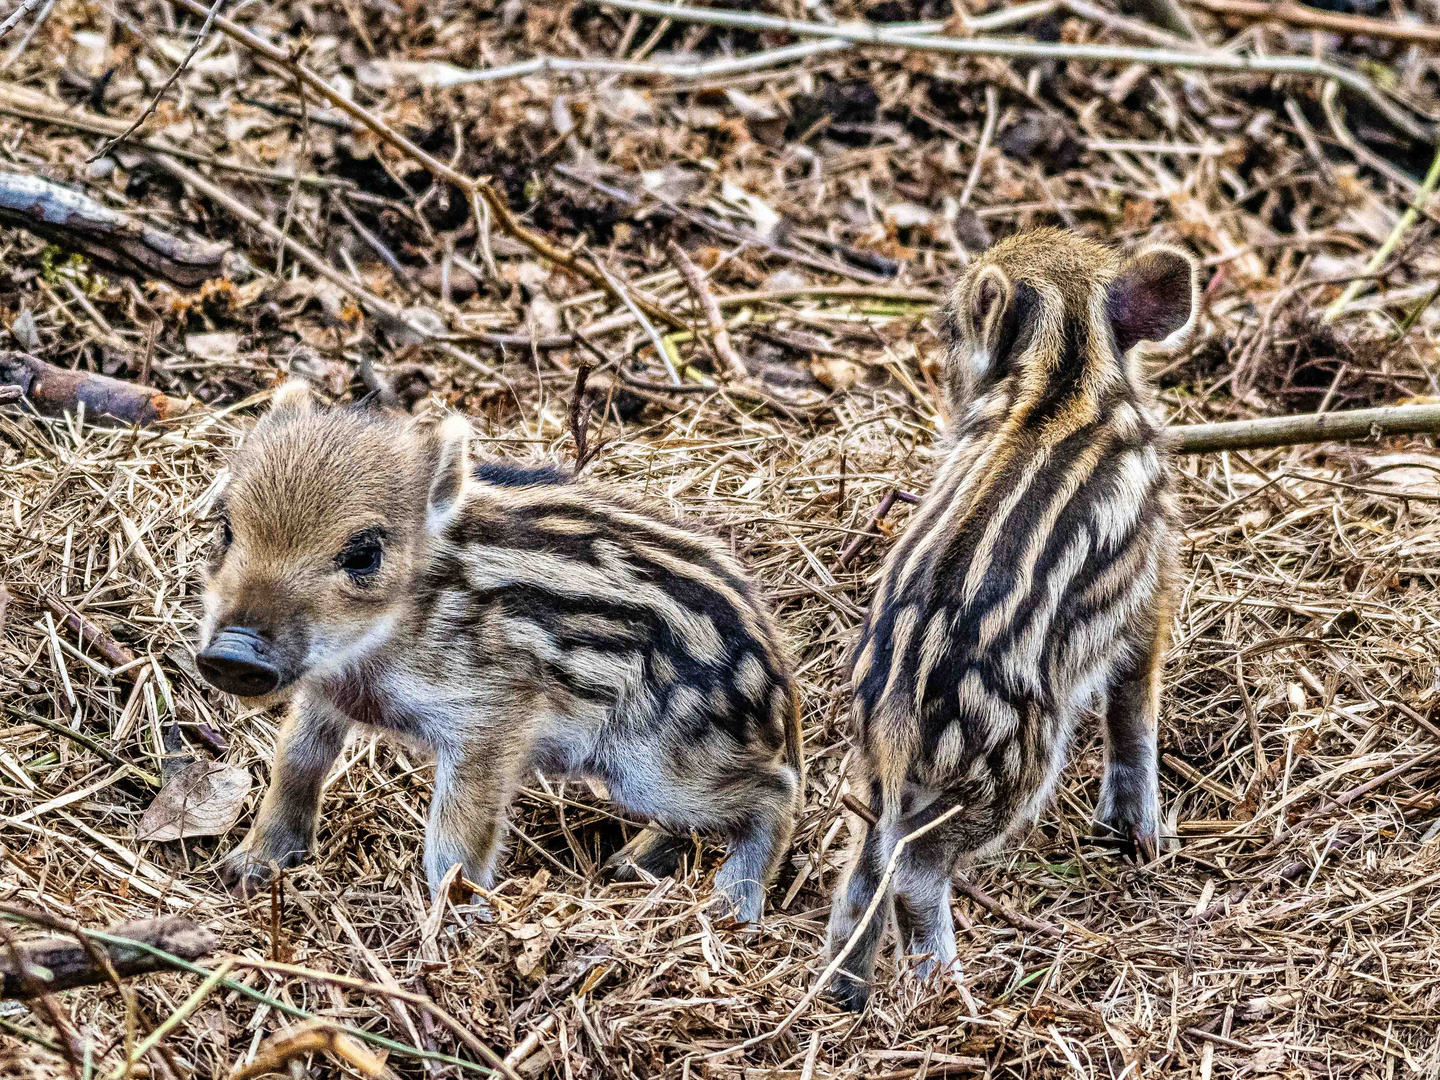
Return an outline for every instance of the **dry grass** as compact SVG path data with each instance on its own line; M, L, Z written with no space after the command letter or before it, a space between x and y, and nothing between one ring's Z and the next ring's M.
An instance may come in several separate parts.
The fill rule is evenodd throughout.
M934 418L926 309L890 300L796 298L795 285L851 284L871 271L825 272L847 249L904 262L897 287L937 291L981 234L1061 221L1128 245L1150 235L1186 241L1216 269L1198 344L1162 370L1166 408L1181 421L1370 404L1435 393L1440 320L1428 312L1396 331L1440 275L1433 222L1424 217L1354 313L1323 329L1315 315L1387 234L1409 192L1325 142L1324 162L1307 146L1325 122L1312 86L1242 79L1084 68L1028 77L1025 64L856 52L726 81L789 118L808 116L814 89L846 76L875 90L876 107L780 141L745 101L616 79L562 99L577 127L557 130L559 76L366 99L472 173L494 171L534 225L568 241L585 234L606 265L674 311L689 303L661 250L676 238L708 269L717 296L766 289L778 298L724 307L737 348L795 414L761 408L740 392L671 393L647 336L632 325L595 338L650 389L599 394L589 440L604 445L587 472L669 504L727 537L773 597L799 664L810 775L803 817L761 930L745 937L711 925L701 910L717 852L704 846L689 876L645 886L600 884L594 869L635 827L583 786L535 780L519 806L495 923L464 923L428 907L420 861L428 766L383 740L353 743L329 784L316 858L289 875L278 901L235 902L218 888L211 861L239 837L140 843L135 826L154 794L140 774L170 775L189 758L217 756L255 777L242 828L268 773L277 717L245 713L198 682L191 657L209 492L254 407L240 404L288 370L312 373L338 395L358 394L361 357L393 375L419 360L436 395L469 411L497 455L569 458L568 399L581 349L529 349L526 342L608 314L607 301L496 235L498 280L448 303L437 284L447 248L486 259L441 192L414 211L384 174L425 189L424 177L359 136L270 114L239 99L294 105L293 89L217 39L161 119L199 153L321 173L423 287L410 295L467 338L464 354L397 343L305 275L182 298L54 264L24 233L5 232L0 304L34 311L43 353L54 362L136 376L155 327L154 380L218 407L160 433L123 431L0 405L0 578L12 593L0 638L0 897L100 927L159 911L186 913L220 932L237 980L286 1006L409 1046L479 1060L424 1008L385 989L425 995L528 1078L763 1076L1440 1076L1440 822L1436 575L1440 560L1440 456L1421 443L1240 453L1179 461L1186 575L1166 684L1161 786L1171 840L1158 864L1137 870L1089 835L1101 764L1093 728L1079 738L1057 802L1007 858L974 869L969 880L1004 910L957 901L964 983L918 986L885 960L872 1009L858 1020L817 1001L785 1033L769 1037L809 988L849 829L839 804L846 743L843 660L886 540L839 559L888 491L926 488ZM417 12L346 3L251 6L243 17L278 31L297 23L319 34L310 62L334 76L378 55L504 62L533 54L632 55L655 27L556 4L512 25L469 8L444 11L441 34ZM222 985L175 1023L141 1067L166 1080L227 1076L302 1021ZM336 191L213 169L215 181L396 303L406 289L330 203ZM109 1076L125 1046L178 1012L202 979L168 974L135 982L133 1013L114 990L67 991L61 1003ZM91 192L175 229L191 222L274 270L276 251L209 201L169 189L138 150ZM755 222L720 177L765 200L792 224L767 246L682 217L632 188L641 210L547 169L544 153L616 188L642 171L671 168L655 197L742 231ZM62 1L11 75L51 91L61 58L83 74L100 14ZM158 6L118 4L103 34L118 71L105 94L115 115L139 115L152 50L123 26L163 25ZM0 1002L0 1075L71 1076L43 1013ZM92 137L12 119L0 153L11 166L80 180ZM53 618L49 595L101 625L140 659L121 671ZM1353 45L1395 65L1404 92L1434 107L1433 57ZM1002 113L968 207L946 206L971 173L989 81ZM366 1060L302 1032L317 1073L363 1075ZM391 1045L383 1066L404 1077L460 1072ZM723 35L680 26L659 49L713 52ZM54 719L103 747L108 758L27 719ZM1361 132L1413 169L1421 147ZM1129 40L1072 18L1064 40ZM715 370L705 348L678 342L691 376ZM1306 51L1309 41L1252 28L1246 40ZM904 529L900 504L882 530Z

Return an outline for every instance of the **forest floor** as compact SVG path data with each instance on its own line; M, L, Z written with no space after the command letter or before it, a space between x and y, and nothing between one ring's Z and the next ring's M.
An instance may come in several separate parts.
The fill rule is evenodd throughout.
M744 58L816 39L775 29L720 28L597 2L261 0L228 9L252 38L182 0L53 0L9 32L0 61L0 159L4 169L66 183L161 230L230 243L224 274L195 290L136 277L16 228L0 230L0 313L15 345L60 366L150 383L192 406L172 422L139 430L92 416L41 417L23 400L0 408L0 670L0 901L100 928L160 913L184 914L219 934L231 982L171 973L56 996L84 1062L44 1006L0 1001L0 1074L27 1077L122 1075L127 1043L168 1024L132 1075L224 1078L255 1060L284 1061L307 1014L331 1024L309 1063L318 1075L456 1076L484 1072L477 1039L522 1077L1379 1077L1440 1075L1440 636L1440 456L1420 437L1177 458L1183 583L1165 680L1160 762L1166 851L1138 868L1092 834L1102 749L1092 724L1079 736L1055 802L1011 851L966 872L956 908L963 978L922 984L887 955L870 1010L857 1017L807 997L854 820L840 803L847 750L845 658L881 558L910 513L904 500L871 524L887 493L925 491L937 423L935 303L971 254L1017 229L1062 224L1131 249L1151 238L1184 244L1204 262L1203 312L1191 346L1156 365L1164 410L1179 424L1440 398L1440 200L1430 199L1379 266L1371 265L1431 167L1440 107L1440 46L1219 16L1193 5L1194 42L1094 3L1046 3L954 20L948 3L766 3L776 17L932 21L912 30L1080 49L1094 43L1192 54L1313 57L1372 81L1383 104L1315 77L1058 56L1023 58L836 43L745 70ZM307 376L338 401L377 391L466 410L493 455L571 463L575 370L593 358L586 471L705 524L754 569L776 609L797 662L809 774L802 817L760 930L737 934L703 912L718 851L703 843L686 877L644 885L602 883L596 868L637 826L582 784L535 779L520 800L492 923L430 908L419 858L431 773L407 750L381 740L352 743L328 784L316 855L273 895L243 903L220 889L214 864L247 826L269 771L278 716L239 709L195 674L198 584L224 459L285 373ZM161 783L210 758L238 769L219 835L145 841L140 822ZM701 270L748 376L728 372L667 249L675 242ZM473 75L539 56L592 60L591 70ZM1427 0L1378 10L1394 26L1436 26L1440 9ZM194 55L137 134L107 150L195 46ZM472 1033L467 1046L421 1001L420 994ZM639 326L617 292L652 312ZM102 631L82 640L71 613Z

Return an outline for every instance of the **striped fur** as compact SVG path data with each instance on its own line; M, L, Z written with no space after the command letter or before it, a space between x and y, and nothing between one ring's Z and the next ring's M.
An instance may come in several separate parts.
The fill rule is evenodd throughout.
M1155 758L1158 673L1168 622L1173 546L1167 455L1149 386L1131 347L1139 340L1178 339L1190 326L1195 297L1192 262L1171 249L1153 249L1130 261L1073 234L1044 229L1005 240L972 265L954 288L944 313L949 431L934 484L885 563L854 652L852 721L860 763L852 785L867 793L879 826L862 829L850 873L832 905L831 948L843 947L870 900L898 839L960 805L964 807L904 852L892 894L905 949L947 966L956 956L948 906L950 875L958 860L994 849L1045 807L1081 711L1099 696L1107 697L1107 764L1101 819L1143 855L1155 855L1159 818ZM852 1005L863 1003L883 922L875 920L858 943L835 990Z
M434 750L438 763L424 859L432 890L456 862L469 880L488 889L494 880L506 809L515 790L533 770L601 780L617 803L656 822L627 853L644 870L663 875L675 868L692 829L727 837L732 850L716 879L722 902L740 922L759 919L765 888L786 846L798 806L801 772L797 701L784 648L755 586L721 544L604 487L572 482L558 470L471 463L465 421L454 416L436 431L366 412L295 409L292 402L264 419L237 458L225 499L232 544L219 554L208 583L202 645L237 620L259 631L286 667L284 694L293 700L268 794L249 835L224 870L233 886L249 891L268 881L270 863L293 864L310 848L320 784L349 728L358 723L391 732ZM365 581L335 569L348 543L370 534L384 536L381 568Z

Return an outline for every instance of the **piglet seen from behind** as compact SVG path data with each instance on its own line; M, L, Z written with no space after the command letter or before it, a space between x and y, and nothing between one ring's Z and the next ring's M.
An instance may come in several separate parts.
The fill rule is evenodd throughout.
M891 901L905 954L928 956L927 968L952 965L957 950L949 907L951 875L959 861L994 851L1046 805L1082 709L1103 698L1107 763L1097 816L1117 841L1147 858L1157 853L1159 821L1156 745L1161 661L1168 636L1173 578L1173 539L1166 446L1148 378L1132 348L1142 341L1177 341L1193 322L1197 287L1192 260L1173 249L1158 246L1129 259L1071 233L1048 228L1005 240L973 262L954 288L943 318L949 430L933 485L886 562L854 653L852 726L858 753L852 781L878 824L861 826L849 874L834 898L829 935L831 955L851 947L833 990L851 1008L863 1005ZM929 831L901 849L889 896L863 930L859 927L900 839L930 825Z

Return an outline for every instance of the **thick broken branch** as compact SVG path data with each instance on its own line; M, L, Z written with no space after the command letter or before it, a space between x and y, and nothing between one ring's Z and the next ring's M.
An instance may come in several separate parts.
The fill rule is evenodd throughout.
M189 411L192 403L171 397L155 389L89 372L60 368L25 353L0 351L0 385L18 385L37 412L55 416L77 412L82 404L87 417L105 415L128 424L146 425L175 418Z
M1175 453L1202 453L1226 450L1241 450L1309 443L1361 439L1380 435L1440 433L1440 404L1393 406L1318 414L1305 414L1199 425L1178 425L1168 428Z
M24 228L64 247L82 250L88 255L119 270L148 277L158 277L180 287L193 287L224 273L223 261L229 245L180 239L138 221L69 188L23 174L0 172L0 222Z
M16 942L15 950L25 970L20 971L10 950L0 950L0 998L21 998L29 995L29 989L38 986L49 992L107 982L110 976L85 946L69 937L47 937L38 940ZM215 935L187 919L176 916L123 923L109 930L107 934L160 949L189 961L209 955L219 943ZM104 951L116 975L126 978L167 969L171 966L143 950L121 944L92 942L92 949Z

